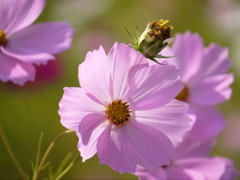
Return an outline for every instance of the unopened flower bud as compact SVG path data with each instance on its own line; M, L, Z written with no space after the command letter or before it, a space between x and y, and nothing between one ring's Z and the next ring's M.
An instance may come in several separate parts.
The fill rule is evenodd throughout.
M148 24L145 30L141 35L138 40L138 47L139 51L146 55L146 56L150 58L154 58L160 51L173 41L174 38L170 38L170 33L173 28L173 27L168 25L169 20L165 20L161 19L160 21L153 21L152 23L148 23Z

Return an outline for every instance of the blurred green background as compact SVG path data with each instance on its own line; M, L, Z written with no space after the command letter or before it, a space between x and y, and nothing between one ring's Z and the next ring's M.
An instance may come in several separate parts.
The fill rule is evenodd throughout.
M202 36L206 47L212 42L229 47L230 53L230 57L233 61L233 65L230 71L234 73L235 81L232 87L233 91L232 98L228 101L218 106L224 115L228 124L218 138L218 142L212 154L228 157L234 161L237 168L240 169L240 94L240 49L240 1L232 0L158 0L48 0L43 12L36 22L49 21L68 21L76 31L73 43L72 48L65 52L57 56L58 61L50 61L47 66L41 66L36 69L38 73L35 82L28 82L22 87L8 83L4 83L0 82L0 121L15 154L26 173L32 177L31 161L35 161L40 133L44 132L41 155L46 149L52 140L65 129L60 123L60 118L58 114L58 104L63 94L63 87L79 87L78 76L78 66L85 58L86 53L95 49L102 45L107 53L116 41L123 43L132 43L131 39L125 31L124 26L135 36L135 22L142 33L148 22L161 19L169 19L171 24L174 28L172 34L178 33L184 33L187 29L193 32L197 32ZM105 165L100 165L97 155L83 163L80 159L67 175L62 179L137 179L136 177L128 173L121 175ZM58 165L68 152L72 153L74 157L77 152L77 137L73 134L69 134L60 140L51 153L48 159L51 163L54 171ZM21 179L5 148L2 139L0 139L0 179ZM42 172L40 177L46 177L48 173Z

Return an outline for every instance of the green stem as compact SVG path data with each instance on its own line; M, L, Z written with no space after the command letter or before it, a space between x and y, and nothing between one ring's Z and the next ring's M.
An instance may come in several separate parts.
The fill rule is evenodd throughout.
M57 136L51 143L45 153L37 169L36 173L34 173L33 180L37 180L40 173L41 169L45 162L52 149L58 140L63 136L67 134L75 132L76 131L71 130L67 130Z
M5 146L9 155L16 167L21 176L24 180L27 180L27 178L21 166L15 156L6 137L2 128L0 124L0 135L2 138Z
M77 154L73 161L72 160L72 164L71 162L68 167L57 177L56 178L55 180L60 180L71 168L75 165L78 160L80 156L78 152Z

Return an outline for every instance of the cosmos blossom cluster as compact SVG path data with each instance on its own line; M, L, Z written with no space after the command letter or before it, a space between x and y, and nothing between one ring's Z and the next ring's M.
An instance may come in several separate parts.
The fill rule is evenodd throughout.
M168 180L173 179L192 180L233 179L238 173L231 160L223 157L209 155L216 141L216 137L222 130L226 123L222 115L214 106L229 99L231 95L231 90L230 86L233 82L233 74L226 74L232 62L228 57L228 49L213 43L205 49L201 37L188 31L184 34L176 34L172 47L167 47L174 40L170 36L170 32L173 27L168 25L168 21L160 20L149 24L141 36L137 38L134 46L116 42L108 54L103 47L87 53L85 61L79 65L78 76L80 87L65 87L63 96L59 104L59 114L61 118L61 124L68 129L74 130L79 139L78 146L83 162L97 154L101 164L105 164L122 174L128 172L137 176L141 179L159 179ZM29 26L39 15L43 9L45 0L0 0L0 78L3 82L10 81L21 86L27 81L33 81L35 77L35 70L34 65L45 64L48 60L55 59L53 55L70 48L74 31L66 22L46 23L40 23Z
M169 37L165 39L157 38L160 42L157 46L149 47L150 41L155 40L157 36L150 36L154 33L150 28L150 35L145 32L147 40L141 34L140 41L136 43L139 47L116 43L107 55L101 46L98 50L88 53L84 62L79 65L79 81L81 88L66 87L59 105L59 113L61 117L61 122L66 128L74 130L79 138L78 148L84 161L97 153L101 164L106 164L121 173L129 172L134 174L143 180L151 179L162 179L166 180L175 179L210 179L233 179L238 173L232 161L227 158L209 155L215 143L215 138L221 131L225 124L223 116L213 106L229 99L231 95L230 85L233 81L233 75L227 73L231 63L228 57L228 50L212 43L209 47L204 48L202 38L197 34L193 34L189 31L184 34L177 34L172 48L166 48L161 52L164 56L153 54L157 51L155 47L164 46ZM167 26L168 21L160 20L159 26ZM164 60L165 55L174 57ZM141 46L145 48L142 52Z

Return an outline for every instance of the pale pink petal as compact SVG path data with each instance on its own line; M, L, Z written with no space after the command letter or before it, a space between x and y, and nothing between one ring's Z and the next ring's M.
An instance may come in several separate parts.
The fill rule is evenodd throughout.
M32 65L19 60L12 57L6 55L1 52L0 53L0 78L3 82L10 81L21 86L27 81L34 81L36 72L35 71L35 67Z
M238 173L234 166L232 161L226 158L215 156L217 157L207 158L196 158L186 159L184 163L184 161L182 161L182 167L183 165L186 169L190 169L202 174L208 180L216 180L214 179L221 180L234 179L237 175Z
M157 64L147 68L147 67L141 69L139 73L138 71L132 72L130 70L129 81L128 85L137 90L126 100L131 104L130 108L133 110L145 110L157 108L164 105L172 100L180 92L183 87L179 80L179 71L174 66L170 65L161 65ZM144 73L146 78L143 77ZM144 78L143 80L140 78Z
M132 145L136 154L135 155L137 158L137 164L147 169L154 170L155 170L160 166L165 165L169 165L174 149L173 145L169 139L165 134L158 130L153 127L143 124L140 123L133 119L132 118L129 122L122 127Z
M61 121L62 125L69 129L75 130L79 130L78 129L79 124L84 117L88 114L93 113L103 113L105 109L104 106L102 106L93 101L85 94L81 88L66 87L65 89L64 87L64 93L62 98L59 104L59 108L60 107L58 112L61 118Z
M149 68L148 64L139 64L141 65L136 65L130 69L129 73L128 74L128 79L127 81L128 85L128 89L126 93L124 98L121 99L124 101L126 101L131 98L131 95L135 93L135 92L139 87L145 80L147 77L146 73L148 73L148 68Z
M81 145L78 145L78 148L81 153L81 155L83 158L83 162L87 159L91 158L97 151L97 145L98 139L100 135L106 127L102 125L105 120L107 119L105 115L95 113L91 113L91 114L86 115L81 121L78 128L79 136L82 136L78 139L82 140L78 143L80 144L81 142Z
M7 55L12 57L15 58L21 59L21 61L22 61L29 64L33 64L33 63L37 65L43 64L46 65L49 60L55 60L56 58L55 56L50 54L44 53L40 53L33 55L26 55L29 54L29 49L23 49L22 47L20 51L18 50L15 52L20 53L21 50L22 55L15 54L5 49L7 48L2 46L1 49L3 53L7 54ZM24 54L25 53L27 54Z
M224 48L214 43L211 43L209 47L205 48L204 52L204 56L201 69L205 69L204 76L205 74L205 77L214 75L227 73L227 72L229 69L231 64L231 60L229 58L229 53L228 48Z
M180 166L170 166L168 169L168 167L166 168L167 180L208 180L204 175L196 171L191 169L187 169L187 168L185 169Z
M188 178L191 180L209 180L205 175L200 172L199 172L195 170L189 169L185 169L183 170L184 174L185 174L190 177ZM181 180L186 180L184 178Z
M192 35L190 31L188 31L184 34L176 34L172 49L177 67L180 68L181 79L183 82L187 82L191 80L195 80L192 78L197 74L195 73L199 73L198 71L203 55L203 48L204 48L202 39L201 38L198 34L193 34Z
M183 141L179 142L176 146L175 144L176 150L176 152L173 157L174 160L182 159L187 158L206 157L209 155L213 148L216 143L215 139L199 140L193 137L192 137L190 133L186 133L188 134L184 137Z
M46 61L55 58L50 54L55 54L70 48L73 34L73 29L65 22L45 22L43 23L39 23L31 26L19 31L15 34L8 38L7 45L2 47L2 51L10 56L20 59L26 62L33 63L46 63Z
M223 102L229 99L231 95L232 90L231 90L230 86L233 82L233 75L231 74L223 74L221 75L217 75L206 78L200 83L193 87L191 89L188 101L190 104L195 103L193 104L210 105L215 105Z
M175 142L177 141L181 141L183 133L190 129L191 125L190 124L192 120L188 117L187 113L188 109L188 105L187 104L180 101L174 99L164 106L154 109L138 111L133 111L133 118L136 118L136 120L142 123L155 128L166 134L166 136Z
M212 43L210 46L204 49L204 55L201 64L201 68L200 66L199 72L195 80L194 84L196 84L201 80L207 77L209 77L215 75L227 73L231 64L231 62L228 56L228 50L227 48L223 48L216 44Z
M164 170L163 168L159 168L156 170L150 170L140 167L142 166L137 166L137 169L135 173L133 174L137 176L138 176L139 180L168 180Z
M110 123L100 136L98 140L97 146L97 150L100 161L101 164L105 164L111 166L114 170L118 171L122 174L126 172L131 172L131 173L135 172L137 163L136 157L132 144L123 130L123 127L118 127Z
M91 98L95 101L101 104L106 105L112 102L111 95L109 91L109 82L107 78L109 78L110 74L109 70L108 69L108 64L106 61L106 55L103 48L101 47L100 46L99 50L87 53L85 60L80 66L79 64L79 70L78 74L81 87L83 88L86 93L91 94L95 96L95 99Z
M194 111L196 115L197 118L194 125L193 124L193 128L190 130L189 135L190 136L198 140L203 140L210 139L215 137L221 132L223 128L226 124L225 120L220 111L219 111L215 108L211 106L205 106L193 105L192 103L191 107Z
M0 23L1 21L0 29L3 29L5 33L9 34L9 35L28 26L35 21L38 16L39 16L43 9L45 4L45 0L1 0L0 3Z
M129 88L130 87L128 83L128 76L130 69L134 67L136 65L147 64L148 62L146 58L139 52L125 44L114 43L116 44L113 47L110 51L107 57L108 58L107 60L110 65L109 65L111 73L111 76L109 80L112 94L112 100L121 99L125 101L126 94L128 94Z

